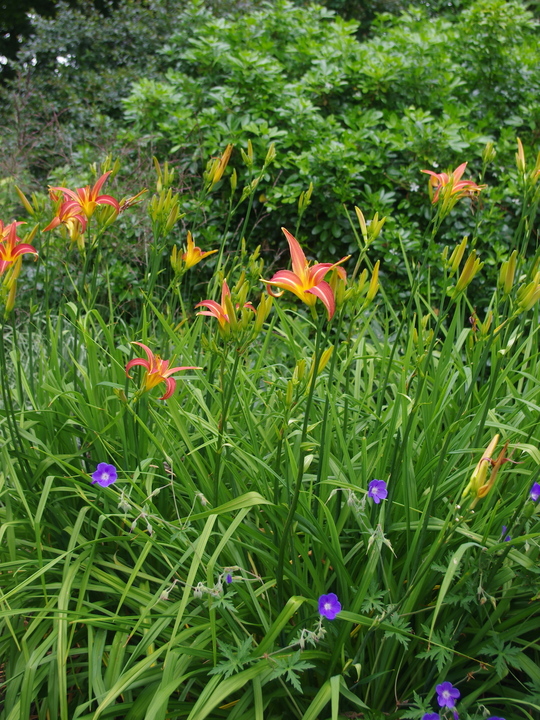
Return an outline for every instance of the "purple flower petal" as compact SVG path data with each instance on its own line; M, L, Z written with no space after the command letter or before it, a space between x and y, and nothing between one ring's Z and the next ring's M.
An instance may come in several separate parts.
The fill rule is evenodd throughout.
M381 500L386 499L388 494L387 487L387 483L382 480L373 479L375 480L370 481L368 488L368 496L372 498L375 504L379 504Z
M440 720L440 715L437 713L427 713L422 716L422 720Z
M446 681L436 686L437 697L437 701L440 707L455 708L455 702L460 696L460 691L449 682Z
M92 484L97 484L102 487L107 487L117 481L117 471L114 465L112 465L105 463L98 463L96 470L92 475Z
M336 616L341 610L341 605L336 594L332 593L320 596L318 602L319 614L330 620L334 620Z
M229 573L228 572L225 578L225 582L228 584L231 584L233 581L232 575Z
M530 498L533 502L537 502L540 498L540 484L538 483L534 483L531 488L530 491Z

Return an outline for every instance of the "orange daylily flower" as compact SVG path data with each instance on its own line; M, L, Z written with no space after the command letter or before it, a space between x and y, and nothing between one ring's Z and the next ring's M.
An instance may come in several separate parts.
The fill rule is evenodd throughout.
M217 250L205 251L203 252L199 247L195 246L192 237L191 232L188 231L187 238L187 250L182 255L182 260L184 261L186 270L192 267L208 256L218 252Z
M318 263L310 267L305 255L298 242L290 232L282 228L290 248L292 263L292 270L280 270L269 280L262 280L268 286L273 286L291 291L312 309L315 304L317 298L321 299L327 311L328 319L331 319L335 311L335 298L331 287L324 279L329 271L336 269L342 279L346 280L346 271L339 266L351 256L345 256L336 263ZM275 293L268 287L268 292L275 297L279 297L284 293Z
M144 392L148 391L155 387L162 382L166 382L166 393L159 399L164 400L172 396L176 387L176 379L170 376L177 372L192 369L201 369L200 367L190 366L185 366L169 368L169 361L161 359L158 355L154 355L152 351L144 344L136 341L131 344L136 344L143 348L146 354L148 359L136 358L128 362L125 369L127 377L131 379L129 372L133 366L142 366L146 368L146 373L144 379Z
M467 162L460 164L449 176L447 173L437 173L427 170L420 171L430 176L428 183L430 197L435 205L440 198L441 192L445 195L453 196L456 201L463 197L469 197L485 188L485 185L479 185L470 180L460 180L467 166Z
M87 218L83 213L79 204L73 201L69 201L63 203L58 210L56 215L48 226L44 228L44 232L52 230L62 224L66 226L71 241L74 242L78 240L81 234L85 232L87 223Z
M195 305L196 308L201 307L209 308L196 314L203 315L214 317L218 320L221 329L226 329L229 325L237 319L234 316L234 307L232 303L230 290L225 279L222 286L221 305L213 300L205 300L200 302ZM244 308L251 310L256 312L252 304L248 302L244 304Z
M58 191L62 192L66 201L63 205L64 212L72 212L75 208L77 212L83 213L86 218L90 219L96 208L95 206L104 204L112 206L118 213L120 210L120 206L117 200L112 196L99 194L102 188L112 171L108 171L101 176L91 189L89 185L83 188L79 188L74 191L64 187L50 187L51 198L56 199L54 194Z
M22 242L17 235L17 226L25 223L20 222L13 222L7 225L0 221L0 275L4 273L22 254L32 254L37 257L38 253L33 246Z

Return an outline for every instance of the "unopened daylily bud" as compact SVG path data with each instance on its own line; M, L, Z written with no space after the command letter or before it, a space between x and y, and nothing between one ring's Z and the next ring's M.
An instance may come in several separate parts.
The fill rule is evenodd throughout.
M378 212L376 212L368 227L368 233L369 243L374 242L378 237L387 219L386 217L382 217L379 221Z
M449 248L448 246L445 246L441 254L441 259L442 259L445 266L447 265L447 260L448 256Z
M365 218L361 210L355 205L355 210L359 223L363 239L367 247L368 243L368 236L367 227L366 223Z
M460 244L454 248L449 260L448 265L451 274L456 273L459 269L459 267L468 243L468 238L469 237L465 236Z
M530 283L519 288L517 295L518 305L522 311L529 311L540 299L540 272L538 272Z
M520 173L525 174L526 170L526 163L524 149L520 138L517 138L518 151L516 154L516 164L517 168Z
M311 181L308 190L304 192L304 191L300 194L298 202L298 212L301 217L311 202L311 198L313 190L313 184Z
M232 332L236 331L238 327L238 323L236 315L236 311L234 306L230 295L225 295L224 299L224 303L225 311L228 317L228 324Z
M509 259L502 263L499 275L499 280L498 284L500 288L502 288L505 295L510 294L513 286L517 260L517 250L515 249L512 253Z
M226 148L218 162L215 168L213 176L211 180L211 187L218 183L221 179L229 161L233 148L233 144L228 144Z
M487 336L493 320L493 313L490 309L487 314L485 319L483 323L479 323L480 332L482 336Z
M482 159L484 164L486 165L492 162L496 155L496 151L493 142L489 141L484 148L482 155Z
M16 279L11 285L5 305L5 317L13 310L15 304L17 285Z
M473 279L478 272L483 267L483 263L476 256L476 250L473 250L469 256L461 273L452 294L452 298L454 299L462 292L463 292Z
M265 168L272 163L276 156L275 143L271 143L268 149L266 157L264 162L264 166Z
M241 151L242 158L244 162L249 168L252 167L254 159L253 147L250 139L248 139L247 147L248 145L247 154L242 148Z
M287 384L287 388L285 396L285 403L286 407L291 407L292 403L293 403L294 389L294 385L292 380L289 380Z
M176 275L182 274L183 270L183 266L182 255L178 251L177 247L173 246L170 258L170 263L173 270Z
M295 384L302 381L305 375L306 367L306 362L305 358L301 358L296 364L293 374L293 381Z
M237 179L238 181L237 172L235 168L234 168L230 176L229 180L231 188L231 195L234 195L235 192L237 187Z
M35 213L35 209L18 186L15 185L14 187L21 202L29 214L33 216Z
M334 347L335 346L331 345L323 352L319 361L317 372L318 375L323 372L331 357L333 353Z
M267 294L263 294L262 296L256 312L256 317L254 327L255 332L258 333L262 330L263 325L267 318L271 310L273 302L273 298Z
M485 483L485 482L493 453L499 441L500 435L496 434L487 447L471 476L469 483L463 492L462 497L466 497L470 493L475 496L477 496L478 491Z
M375 297L377 293L379 288L379 284L378 279L379 275L380 259L375 264L366 297L367 302L372 302Z

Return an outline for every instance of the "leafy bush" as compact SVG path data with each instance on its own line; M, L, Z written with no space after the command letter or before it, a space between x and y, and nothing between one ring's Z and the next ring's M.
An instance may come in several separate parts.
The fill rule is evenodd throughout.
M258 202L263 230L272 238L278 225L294 226L298 196L314 182L314 201L303 217L303 232L314 249L347 251L355 245L341 205L354 203L393 216L385 229L384 246L396 252L400 243L414 251L416 227L420 232L426 225L422 168L455 166L467 158L473 171L481 172L480 156L488 139L497 140L498 158L489 170L487 181L504 177L514 152L515 129L537 129L535 97L539 90L540 76L536 24L519 3L479 0L450 21L442 17L428 18L422 10L412 9L400 17L380 15L367 42L356 41L356 24L332 15L326 8L314 6L298 8L282 0L234 20L201 17L171 38L162 52L172 66L164 80L138 82L126 102L126 118L134 123L126 138L151 136L159 153L171 152L191 172L200 172L202 159L219 151L230 141L244 148L249 138L258 157L264 157L269 142L277 143L276 173L268 177ZM492 244L506 247L507 232L501 232L501 197L481 215L484 237L477 242L492 262ZM458 241L460 233L471 233L478 220L463 213L445 239ZM515 226L510 195L503 199L506 225ZM402 269L400 254L386 268L398 277ZM232 163L241 174L238 155Z

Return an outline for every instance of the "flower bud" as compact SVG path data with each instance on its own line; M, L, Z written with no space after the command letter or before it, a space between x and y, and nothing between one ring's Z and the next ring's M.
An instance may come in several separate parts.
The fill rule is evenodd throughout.
M378 260L375 265L373 271L368 290L366 297L367 302L372 302L376 295L380 286L378 281L380 262L380 260Z
M525 174L526 170L526 163L524 149L521 140L517 138L518 151L516 154L516 164L517 168L520 173Z
M455 274L459 269L459 267L468 243L468 238L469 237L465 236L460 244L454 248L449 260L448 265L451 274Z
M520 287L517 294L518 305L522 311L526 311L530 310L540 298L540 272L538 272L532 281L526 285Z
M355 210L359 223L364 242L366 246L369 244L368 237L367 227L366 223L365 218L361 210L355 205Z
M478 272L483 267L483 263L476 256L476 250L473 250L469 256L466 262L462 272L451 295L454 300L461 292L463 292L473 279Z
M493 142L489 141L484 148L482 155L482 159L484 164L486 165L490 163L495 159L496 153Z
M271 143L268 149L266 157L264 162L264 166L265 168L272 163L276 156L275 143Z
M515 274L517 258L517 250L514 250L511 255L510 258L502 263L499 275L499 280L498 284L500 288L502 288L505 295L509 295L512 289Z

